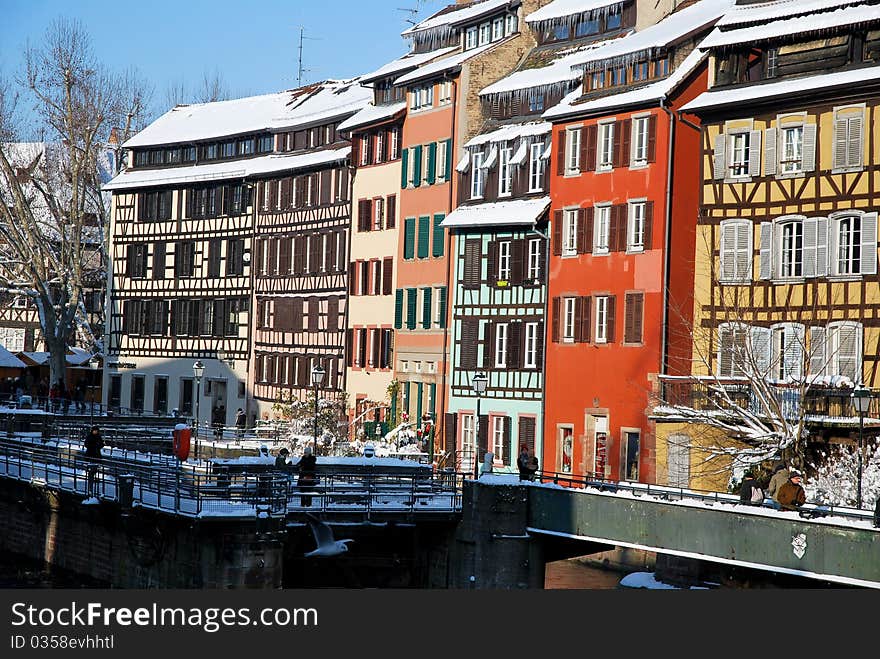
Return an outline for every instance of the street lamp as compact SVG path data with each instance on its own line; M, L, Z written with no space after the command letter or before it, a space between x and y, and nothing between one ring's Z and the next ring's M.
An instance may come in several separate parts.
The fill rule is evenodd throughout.
M196 461L199 457L199 422L200 400L200 384L205 368L204 364L198 359L193 365L193 372L196 383L195 416L195 452L194 450Z
M869 411L871 400L871 390L860 383L853 391L851 396L854 407L859 414L859 431L858 446L857 477L857 505L860 510L862 507L862 455L864 414Z
M100 363L97 353L88 360L88 365L92 371L96 371L99 369ZM93 422L94 417L95 395L93 391L89 404L90 408L90 420L93 425ZM91 384L88 388L93 390L97 385ZM92 377L92 382L94 382L94 377Z
M479 458L480 406L480 399L487 389L488 379L485 373L479 372L474 375L471 382L472 388L477 397L476 410L474 429L474 476L475 480L479 480Z
M315 389L315 399L314 408L315 412L314 421L314 439L315 455L318 455L318 446L317 442L318 436L318 391L319 387L323 382L325 375L325 370L318 364L316 364L311 371L311 379Z

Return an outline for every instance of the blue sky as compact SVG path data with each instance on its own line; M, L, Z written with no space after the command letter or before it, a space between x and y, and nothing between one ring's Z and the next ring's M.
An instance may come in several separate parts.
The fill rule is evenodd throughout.
M370 71L406 52L406 43L398 34L407 27L407 14L397 8L418 7L422 18L448 4L445 0L251 0L245 3L228 0L0 0L0 74L9 76L18 72L22 64L21 52L26 42L39 43L47 27L58 17L78 18L93 38L96 54L118 71L133 66L154 86L153 100L157 111L164 112L168 87L176 84L194 87L201 83L204 73L219 72L233 96L267 93L296 86L300 27L304 25L306 38L303 43L304 83L330 78L346 78Z

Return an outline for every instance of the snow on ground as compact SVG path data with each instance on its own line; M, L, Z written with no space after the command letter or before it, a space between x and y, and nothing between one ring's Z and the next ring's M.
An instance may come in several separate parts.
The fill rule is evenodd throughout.
M636 588L666 590L681 590L683 588L665 583L657 580L655 573L649 572L632 572L620 580L619 585L625 588ZM705 586L692 586L684 589L699 590L704 590L709 589Z

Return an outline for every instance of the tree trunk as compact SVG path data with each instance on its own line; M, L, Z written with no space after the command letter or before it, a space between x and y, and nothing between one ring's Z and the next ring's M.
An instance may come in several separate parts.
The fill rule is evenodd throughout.
M66 368L66 356L67 346L62 342L48 336L46 336L45 340L47 348L50 354L48 362L50 371L49 382L50 387L59 381L65 382Z

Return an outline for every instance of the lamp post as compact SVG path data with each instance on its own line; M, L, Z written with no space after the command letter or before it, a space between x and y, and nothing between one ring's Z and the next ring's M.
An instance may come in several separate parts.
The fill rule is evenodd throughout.
M97 371L100 365L100 361L97 354L95 354L89 359L88 364L91 370ZM94 420L94 414L95 396L93 392L91 399L89 403L90 407L90 421L93 426ZM88 388L93 390L97 385L91 384ZM94 377L92 379L94 382Z
M859 414L859 431L858 446L857 469L857 492L856 496L858 509L862 509L862 461L863 431L864 415L869 410L871 399L871 390L860 383L853 391L851 396L854 407Z
M317 442L318 436L318 415L319 411L318 406L318 393L319 387L323 382L325 371L319 364L316 364L311 371L311 380L315 388L314 401L314 441L315 455L318 455L318 446Z
M193 371L196 384L195 413L195 431L194 435L195 439L195 457L197 461L199 457L199 426L200 398L200 384L205 368L204 364L198 359L193 365Z
M474 476L475 480L479 480L479 468L480 464L479 455L480 410L480 405L481 395L485 393L488 383L488 379L485 373L479 372L474 375L471 382L472 388L477 397L475 421L474 426Z

